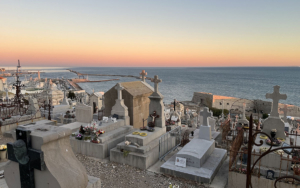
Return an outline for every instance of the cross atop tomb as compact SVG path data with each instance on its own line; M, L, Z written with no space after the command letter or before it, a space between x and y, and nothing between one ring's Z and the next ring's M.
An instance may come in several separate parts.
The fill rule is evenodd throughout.
M243 114L242 118L243 120L246 119L245 114L246 105L247 104L243 103Z
M123 87L122 86L119 82L115 87L116 91L117 89L118 95L118 99L121 100L122 98L122 90L125 88Z
M266 99L271 99L273 100L272 104L272 108L271 111L270 116L275 117L279 117L278 108L279 99L280 100L285 100L287 99L287 95L285 94L280 94L279 92L280 86L276 85L275 87L274 85L274 90L272 94L268 93L266 95Z
M208 122L208 117L211 117L212 116L212 112L210 112L208 107L206 107L203 109L204 110L200 112L200 114L203 118L203 124L204 126L208 126L209 125Z
M147 74L148 73L144 71L146 70L141 70L143 71L139 74L142 76L142 81L145 82L145 78L147 77L145 77Z
M156 75L153 77L155 78L150 81L153 82L154 82L154 88L156 93L158 93L158 83L162 82L162 80L158 78L158 75Z

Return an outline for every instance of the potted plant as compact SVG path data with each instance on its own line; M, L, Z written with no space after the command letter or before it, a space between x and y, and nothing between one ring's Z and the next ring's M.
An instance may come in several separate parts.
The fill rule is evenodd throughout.
M6 161L7 147L6 145L0 145L0 157L2 162L5 161Z
M82 140L83 136L80 134L78 134L75 138L78 140Z

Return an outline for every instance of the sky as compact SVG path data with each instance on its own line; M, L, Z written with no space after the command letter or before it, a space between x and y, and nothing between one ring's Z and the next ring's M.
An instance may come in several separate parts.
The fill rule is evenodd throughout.
M152 66L173 67L262 66L300 66L300 21L299 0L284 1L280 0L253 0L249 1L233 0L229 1L219 0L153 0L149 1L139 0L63 0L38 0L0 0L0 66L11 66L16 64L18 59L26 66L87 66L96 67L100 66L117 67L129 66L146 67Z

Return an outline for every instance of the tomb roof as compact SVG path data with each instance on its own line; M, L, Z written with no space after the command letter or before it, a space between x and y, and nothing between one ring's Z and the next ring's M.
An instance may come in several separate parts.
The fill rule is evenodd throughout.
M133 97L139 96L147 93L153 93L154 89L148 84L144 82L140 81L136 81L132 82L122 82L121 85L125 88L123 89L130 93Z

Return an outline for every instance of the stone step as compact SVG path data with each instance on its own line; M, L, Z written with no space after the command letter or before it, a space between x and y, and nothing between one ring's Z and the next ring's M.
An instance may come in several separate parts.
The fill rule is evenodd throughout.
M135 135L131 134L126 136L125 140L134 143L136 143L141 146L145 146L146 145L155 139L160 137L161 136L166 133L166 128L161 128L155 127L155 131L154 132L142 131L138 129L134 130L141 133L147 133L147 136L144 137L139 135Z
M117 137L123 134L128 133L128 131L132 129L132 126L121 126L123 127L119 127L118 129L111 130L113 131L106 132L102 135L99 138L101 142L102 143L103 143L109 140Z
M117 145L117 149L123 149L132 152L140 153L141 154L145 154L150 151L154 148L158 146L159 144L159 138L158 138L156 139L155 139L146 145L144 146L138 147L134 145L125 145L125 142L120 143ZM169 145L168 149L170 149L170 147L174 146L175 142L175 137L168 136L168 139L172 139L173 140L169 140ZM167 140L167 138L163 138L165 139L166 142Z
M190 166L186 166L185 168L181 167L175 166L176 154L174 155L163 164L160 168L160 170L162 173L177 177L183 178L189 180L195 181L199 183L211 183L226 157L227 157L226 153L228 153L223 149L215 148L211 155L208 158L201 168L192 167Z

